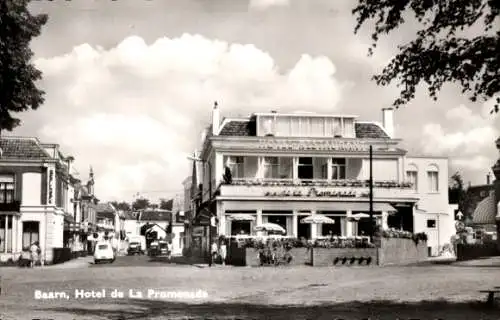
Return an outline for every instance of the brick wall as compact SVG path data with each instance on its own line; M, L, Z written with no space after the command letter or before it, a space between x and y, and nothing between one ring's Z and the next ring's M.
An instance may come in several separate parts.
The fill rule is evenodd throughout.
M427 242L425 241L420 241L417 245L413 239L397 238L382 238L378 256L379 265L396 264L408 264L427 260L428 255Z
M349 260L354 257L355 258L370 258L371 260L370 265L377 265L377 248L313 248L311 253L313 266L340 266L344 264L340 263L334 264L336 258L341 260L345 258ZM363 263L363 265L366 265L366 259ZM354 262L357 264L359 262Z

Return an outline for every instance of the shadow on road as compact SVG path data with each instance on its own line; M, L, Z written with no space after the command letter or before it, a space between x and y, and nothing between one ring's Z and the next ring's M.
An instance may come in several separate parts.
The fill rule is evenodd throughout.
M489 309L485 303L476 302L462 303L453 303L441 301L425 301L411 304L387 301L342 303L336 304L328 304L317 306L272 306L232 303L191 304L153 300L124 300L119 302L120 306L119 310L102 308L96 309L60 307L39 309L45 311L62 312L71 315L86 316L90 317L97 316L115 320L124 319L181 319L289 319L354 319L358 320L371 318L382 319L467 319L498 319L500 312L498 306Z

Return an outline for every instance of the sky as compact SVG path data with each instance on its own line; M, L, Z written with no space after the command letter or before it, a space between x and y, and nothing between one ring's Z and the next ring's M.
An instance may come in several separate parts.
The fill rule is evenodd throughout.
M137 194L151 199L168 198L182 192L182 181L189 175L192 163L185 157L198 147L202 129L210 123L213 102L218 101L222 116L235 117L273 110L284 112L303 110L314 112L355 114L364 121L382 121L382 108L389 106L399 93L395 87L378 87L371 79L397 51L397 45L405 43L416 31L411 24L380 41L374 56L366 56L370 44L369 27L363 28L357 36L353 32L355 21L351 11L356 2L349 0L148 0L78 0L56 1L34 1L30 6L33 13L48 13L49 20L41 35L32 42L36 66L44 73L40 85L46 92L46 102L40 109L21 114L22 125L11 134L36 136L45 143L59 143L62 153L74 156L79 179L86 180L91 165L95 174L97 197L105 201L119 200L132 201ZM500 135L500 117L490 115L491 102L470 103L453 84L444 87L437 102L431 100L424 89L420 90L415 100L395 112L395 132L411 155L450 156L450 173L457 171L474 184L484 183L498 154L493 141Z

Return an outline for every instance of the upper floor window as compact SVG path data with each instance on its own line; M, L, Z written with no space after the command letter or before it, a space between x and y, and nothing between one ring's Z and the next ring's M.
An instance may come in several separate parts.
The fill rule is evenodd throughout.
M413 170L409 170L411 171L407 171L407 178L408 182L412 184L412 187L416 192L418 188L418 172Z
M262 164L264 169L264 178L280 178L279 175L279 158L275 157L265 157Z
M418 169L414 164L410 164L406 173L406 178L408 182L412 184L412 186L413 190L417 191L418 189Z
M12 203L14 200L15 180L13 174L4 174L0 175L0 203Z
M231 171L232 178L243 178L244 176L244 157L240 156L228 156L227 158L226 156L225 164Z
M300 157L298 163L298 178L301 179L313 179L314 177L313 162L313 158L311 157Z
M429 192L438 192L439 190L439 175L438 168L435 166L430 166L427 170L428 184L428 188Z
M333 158L332 161L332 174L331 179L333 180L337 180L346 179L346 159L344 158Z

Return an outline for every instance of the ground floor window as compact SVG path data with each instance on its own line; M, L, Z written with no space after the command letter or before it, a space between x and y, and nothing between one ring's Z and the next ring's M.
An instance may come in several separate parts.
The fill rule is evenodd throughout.
M330 216L326 216L334 220L336 222L333 224L322 224L321 227L321 235L324 236L342 236L342 217L338 216Z
M8 215L4 216L0 216L0 252L12 252L13 244L12 239L13 241L12 222L14 217L11 215ZM6 226L6 221L7 223L7 229Z
M311 224L307 223L302 223L301 220L309 216L307 215L299 215L297 218L298 222L297 231L297 238L302 239L300 238L309 239L311 238Z
M39 241L39 222L37 221L24 221L23 224L23 248L29 248L35 241Z
M251 233L251 222L249 221L232 221L231 224L231 235L250 235Z

